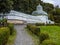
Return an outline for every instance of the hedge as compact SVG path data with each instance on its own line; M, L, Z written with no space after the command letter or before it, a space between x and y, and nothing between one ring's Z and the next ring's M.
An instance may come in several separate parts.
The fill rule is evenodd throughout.
M4 27L0 28L0 45L5 45L7 42L10 35L10 31L8 27Z
M34 34L38 36L40 35L40 27L34 25L28 24L27 27L27 29L33 33Z
M60 23L50 24L46 24L46 25L43 23L37 23L34 25L39 26L60 26Z
M39 40L41 44L44 40L49 39L49 37L48 33L40 33Z
M48 40L44 40L42 44L43 45L56 45L56 41L55 43L54 41L50 39Z
M39 26L46 25L43 23L37 23L34 25Z
M10 30L10 34L11 36L14 30L14 25L10 23L9 22L8 26Z
M7 25L7 19L6 20L5 18L1 20L0 18L0 27L8 26Z

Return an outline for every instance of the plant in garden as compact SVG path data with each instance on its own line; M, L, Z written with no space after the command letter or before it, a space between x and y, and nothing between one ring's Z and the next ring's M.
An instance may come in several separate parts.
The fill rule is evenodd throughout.
M8 27L4 27L0 28L0 45L5 45L7 42L10 35L10 31Z
M34 34L38 36L40 35L40 27L39 27L35 25L28 24L27 27L28 31L29 30Z
M49 39L49 35L46 33L40 33L39 40L41 44L44 40Z
M2 21L1 20L0 25L5 26L6 25L5 22L6 24L4 17L5 19L6 14L9 13L12 8L13 3L12 0L0 0L0 18Z
M44 40L42 43L42 45L56 45L56 41L55 43L54 41L50 39L48 40Z
M14 25L10 23L9 22L8 26L10 30L10 34L11 36L14 31Z

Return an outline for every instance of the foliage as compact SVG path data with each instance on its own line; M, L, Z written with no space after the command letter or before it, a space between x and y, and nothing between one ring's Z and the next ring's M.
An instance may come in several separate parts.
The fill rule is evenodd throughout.
M0 21L0 27L1 25L1 19Z
M32 33L36 34L35 35L39 36L40 32L40 28L36 26L31 26L31 29Z
M31 14L34 9L35 11L35 9L38 4L39 0L13 0L14 4L13 3L14 9L15 10L20 11L26 13Z
M43 3L41 4L43 7L44 11L46 11L48 13L55 8L54 7L52 4L48 3L41 2Z
M0 45L5 45L8 41L8 44L13 43L13 42L15 38L16 32L15 33L13 24L8 24L7 27L0 27ZM10 38L11 38L11 39L10 40ZM10 41L10 42L9 43L9 41Z
M60 15L60 8L55 8L54 12L53 10L53 15Z
M10 0L0 0L0 13L5 13L10 11L12 7L12 1Z
M60 8L56 8L50 11L50 19L54 20L56 23L60 23L59 19L60 21Z
M49 14L48 16L50 20L54 21L54 15L53 14Z
M45 25L44 23L37 23L34 25L39 26L60 26L60 23L48 24Z
M13 8L12 7L13 2L10 0L0 0L0 12L1 14L2 12L2 16L0 13L0 17L2 17L3 20L4 16L7 16L4 14L11 12L9 11Z
M41 44L44 40L49 39L49 35L46 33L40 33L39 40Z
M30 28L32 25L31 24L27 24L27 29L30 30L32 30Z
M10 30L10 35L12 35L14 31L14 25L10 23L9 22L8 26Z
M7 19L3 19L1 20L0 21L0 27L1 27L4 26L2 27L7 26Z
M43 23L37 23L34 25L39 26L46 25Z
M27 26L28 30L29 30L33 33L38 36L40 35L40 28L34 25L28 24Z
M55 12L56 12L56 14L60 14L59 12L60 10L59 9L58 10L54 12L54 7L53 4L50 4L50 3L44 3L43 1L40 0L13 0L13 9L17 11L20 11L28 14L32 14L32 12L36 10L36 7L39 3L43 6L43 10L46 11L49 14L49 19L50 19L56 22L59 22L60 19L58 19L59 17L57 17L57 20L55 20L56 18L54 18L53 14L49 12L54 12L55 15Z
M12 35L9 36L8 40L6 45L13 45L15 41L16 35L16 30L14 30L12 34Z
M2 22L3 26L7 26L7 19L5 18L1 20L3 21Z
M10 12L11 9L22 12L29 14L32 14L33 11L36 10L36 6L40 3L43 7L43 10L47 12L49 15L49 19L50 19L56 22L56 23L60 23L59 19L60 21L60 9L57 5L55 8L55 10L53 4L47 3L42 2L44 1L38 0L1 0L0 3L0 13L4 13L2 14L4 15L0 15L3 19L5 15L4 14Z
M7 19L2 19L2 24L3 26L7 26Z
M3 19L5 15L3 14L10 12L10 11L13 7L13 10L20 11L28 14L32 14L33 11L36 10L36 6L40 3L43 7L44 11L46 11L50 16L49 17L50 19L56 21L54 22L60 23L59 19L60 21L60 15L59 17L60 13L60 8L55 8L55 9L54 11L54 6L51 4L42 2L41 0L1 0L0 3L0 13L3 13L2 17Z
M60 26L56 26L60 24L52 24L52 25L51 24L49 25L48 23L47 26L44 26L42 25L42 26L40 26L38 25L36 26L36 25L31 25L30 23L29 26L27 26L28 29L30 29L29 31L33 32L35 35L39 33L38 39L39 38L39 41L41 45L44 45L45 44L45 45L60 45L60 40L59 39L60 39L60 36L59 35L60 35L60 30L59 30L60 29ZM35 32L36 27L40 27L40 31L38 32L36 31L36 33ZM54 43L54 41L57 43ZM50 40L50 39L52 39ZM49 42L49 41L51 41ZM39 33L40 32L40 33Z
M56 45L56 41L55 43L54 41L50 39L48 40L44 40L42 44L43 45Z
M47 32L48 33L51 40L56 42L56 45L60 45L60 39L59 41L60 37L59 34L60 36L60 26L40 26L41 32L44 32L42 33Z
M7 43L10 33L10 31L8 27L4 27L0 28L0 45L5 45Z
M46 12L48 12L52 10L54 8L52 4L42 2L41 0L13 0L14 4L13 5L14 8L12 9L19 11L30 14L35 10L36 10L36 6L40 3L43 7ZM17 7L16 8L16 6L17 6Z

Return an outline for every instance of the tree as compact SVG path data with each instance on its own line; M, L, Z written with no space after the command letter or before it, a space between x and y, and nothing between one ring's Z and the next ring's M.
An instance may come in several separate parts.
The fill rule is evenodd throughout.
M58 23L60 23L60 8L56 8L55 11L56 12L53 12L55 22Z
M58 5L56 6L55 7L55 8L59 8L59 5Z
M52 18L52 21L54 17L54 21L57 23L60 23L60 8L56 8L50 11L50 16L49 16L51 20Z
M44 11L46 11L48 13L55 8L54 7L52 4L47 3L43 3L43 7Z
M3 17L1 18L4 18L4 13L5 14L11 12L9 11L13 8L12 7L13 2L10 0L0 0L0 13L2 13L3 15L0 15L1 16Z
M13 2L10 0L0 0L0 19L2 16L2 21L0 21L0 27L2 25L3 26L7 25L7 23L6 19L4 19L5 14L11 12L9 11L13 8L12 7ZM2 13L2 14L1 15L1 13Z
M38 5L40 0L13 0L14 4L13 7L15 8L13 9L19 11L30 14L35 10L37 5Z

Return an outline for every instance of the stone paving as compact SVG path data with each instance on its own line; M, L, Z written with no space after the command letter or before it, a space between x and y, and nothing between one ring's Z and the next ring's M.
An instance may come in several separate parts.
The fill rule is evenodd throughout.
M17 36L15 42L15 44L13 45L34 45L34 43L32 37L25 31L27 30L24 30L25 25L15 25L15 29L17 30Z

